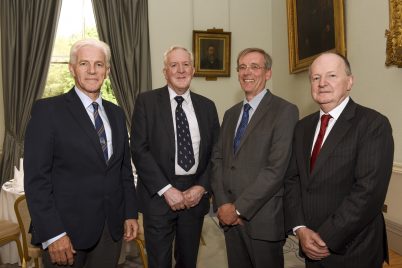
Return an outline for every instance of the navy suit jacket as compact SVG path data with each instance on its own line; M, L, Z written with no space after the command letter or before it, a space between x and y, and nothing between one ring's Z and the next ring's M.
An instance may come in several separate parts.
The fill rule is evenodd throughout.
M106 165L98 137L93 124L76 92L73 88L68 93L55 97L39 100L34 104L25 137L25 153L24 157L25 189L28 205L32 220L32 243L39 244L64 232L69 236L75 249L86 249L93 246L101 236L105 222L107 222L111 236L116 240L121 239L124 231L124 220L131 218L137 218L137 204L128 143L128 134L123 113L121 109L108 101L102 100L111 128L112 134L113 154Z
M162 188L169 184L173 184L172 178L175 176L175 138L173 121L168 89L167 86L147 92L138 95L132 120L131 145L133 159L139 177L137 191L140 204L140 210L146 213L150 213L156 215L164 215L170 208L164 198L159 196L158 193ZM199 164L195 176L194 184L203 186L206 190L210 192L210 159L212 148L218 137L219 127L219 121L215 105L212 101L191 91L190 95L197 119L201 139L199 153ZM195 213L206 214L209 209L208 195L205 195L198 205L191 210Z
M318 233L333 253L322 261L330 267L377 267L376 262L381 264L388 254L385 228L383 216L381 211L386 194L392 170L394 146L391 127L387 118L373 110L359 105L350 99L347 105L336 122L324 143L317 158L313 171L310 174L310 158L316 126L319 119L319 111L300 120L296 127L294 136L292 157L285 181L285 229L290 232L293 227L304 225Z

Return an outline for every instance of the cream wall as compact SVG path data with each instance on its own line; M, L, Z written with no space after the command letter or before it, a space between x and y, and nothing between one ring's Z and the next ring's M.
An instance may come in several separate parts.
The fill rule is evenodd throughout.
M238 52L245 47L255 46L263 48L268 51L272 51L272 32L270 20L271 14L271 0L265 0L251 1L209 0L193 0L189 1L175 0L149 0L150 46L151 44L152 78L153 88L160 87L166 84L162 73L163 63L163 53L170 46L176 44L192 49L192 30L204 30L215 27L232 33L231 78L220 78L216 81L207 81L201 77L195 77L192 82L191 89L214 100L216 104L220 118L223 118L224 111L242 99L243 95L238 83L235 63Z

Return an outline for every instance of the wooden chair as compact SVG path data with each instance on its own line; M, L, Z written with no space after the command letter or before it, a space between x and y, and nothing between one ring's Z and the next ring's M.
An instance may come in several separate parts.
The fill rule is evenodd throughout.
M146 257L145 243L144 232L142 215L140 212L139 215L138 221L139 227L138 234L135 240L134 240L139 250L141 259L143 263L144 268L148 268L147 255Z
M39 268L39 259L41 256L41 247L34 246L30 243L31 239L31 235L29 232L29 228L31 220L26 200L25 195L21 195L23 196L18 197L14 204L14 208L17 218L22 237L23 258L22 263L22 268L27 267L27 263L33 258L35 264L35 268Z
M10 221L6 220L0 220L0 245L3 245L14 241L16 243L21 262L23 261L23 253L20 240L20 230L19 225Z

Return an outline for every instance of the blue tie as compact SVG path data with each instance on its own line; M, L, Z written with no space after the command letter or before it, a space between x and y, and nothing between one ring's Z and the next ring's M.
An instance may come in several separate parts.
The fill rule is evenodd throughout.
M195 163L192 141L189 129L189 124L185 113L182 107L182 103L184 100L184 98L180 96L176 96L175 99L177 103L176 112L176 127L177 145L177 149L178 165L184 169L185 171L189 171Z
M245 131L249 120L249 111L251 107L247 102L246 104L244 104L242 117L235 136L233 145L234 153L236 153L240 144L241 139L244 134Z
M94 114L95 128L99 137L99 139L102 149L105 161L107 162L108 160L108 154L107 141L106 134L103 122L99 114L99 113L98 109L99 105L97 102L93 102L92 105L94 109L93 116Z

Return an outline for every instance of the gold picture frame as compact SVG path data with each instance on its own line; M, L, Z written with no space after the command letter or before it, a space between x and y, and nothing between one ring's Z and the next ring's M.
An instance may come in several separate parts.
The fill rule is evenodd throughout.
M387 39L386 46L386 60L385 62L386 66L395 65L399 68L402 68L402 0L389 0L389 30L386 30L386 35Z
M336 52L346 57L345 31L344 20L344 0L287 0L288 39L289 61L289 73L296 73L307 69L316 57L323 52L330 51Z
M193 42L194 60L195 72L194 76L201 77L230 77L231 38L231 33L216 29L204 31L193 30Z

